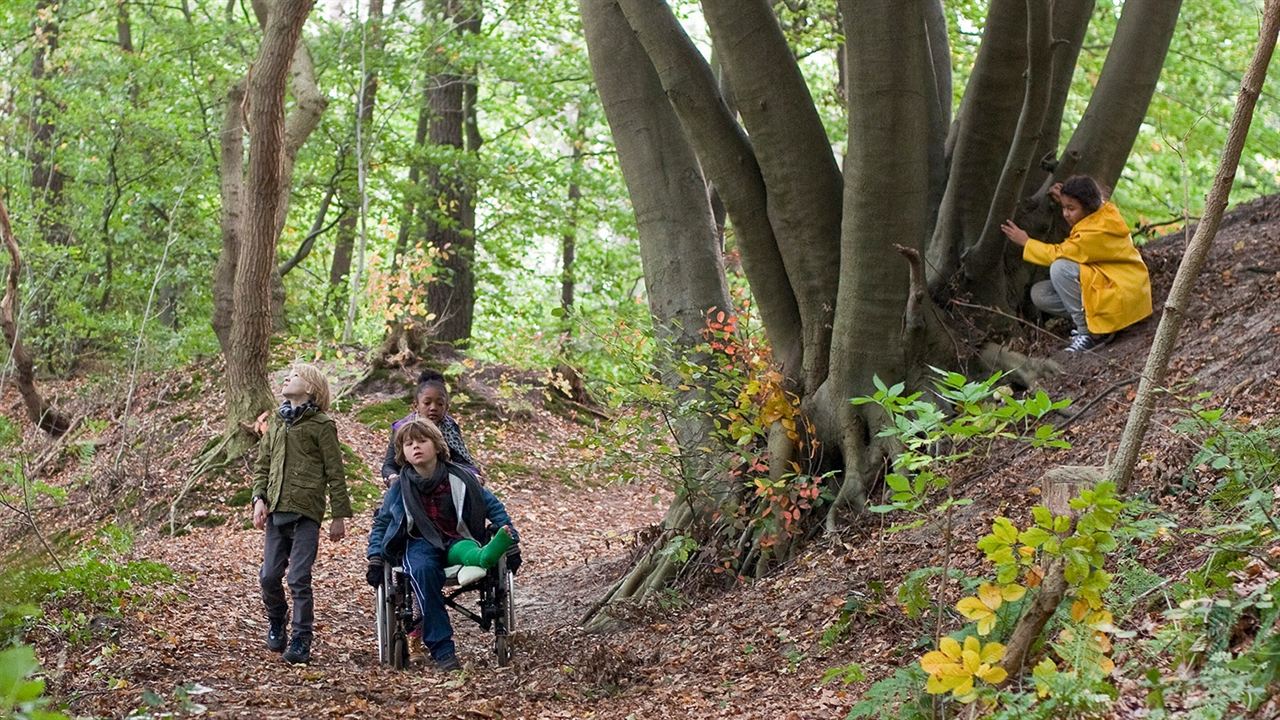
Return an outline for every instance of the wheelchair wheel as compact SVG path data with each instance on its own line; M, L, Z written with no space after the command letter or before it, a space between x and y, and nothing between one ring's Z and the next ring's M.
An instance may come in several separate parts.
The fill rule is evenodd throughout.
M393 642L391 663L394 668L398 670L402 670L407 668L409 664L409 657L408 638L398 632Z
M393 612L387 600L386 582L375 589L375 607L376 639L378 646L379 660L380 664L390 664L392 655L392 620Z
M497 569L497 585L495 594L499 611L498 616L495 620L495 637L494 648L498 667L504 667L510 664L513 652L513 634L515 629L514 600L514 576L507 568L505 556L499 562Z

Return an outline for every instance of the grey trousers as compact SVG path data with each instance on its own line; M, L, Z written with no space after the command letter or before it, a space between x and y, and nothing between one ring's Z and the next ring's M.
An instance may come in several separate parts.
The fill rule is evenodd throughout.
M269 515L266 525L264 558L260 573L260 583L268 617L272 619L286 619L289 609L281 583L286 577L293 602L292 637L311 638L313 629L314 615L312 584L312 568L317 554L320 525L313 520L303 517L293 522L277 526Z
M1035 306L1042 311L1051 314L1071 318L1078 333L1083 334L1088 333L1086 317L1082 300L1079 263L1066 259L1057 259L1050 265L1050 279L1035 283L1030 290L1031 298Z

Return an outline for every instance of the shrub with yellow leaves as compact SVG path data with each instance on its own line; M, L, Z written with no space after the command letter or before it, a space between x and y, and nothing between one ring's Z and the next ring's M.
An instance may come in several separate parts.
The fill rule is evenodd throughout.
M977 596L964 597L957 603L956 608L967 619L977 622L977 633L982 636L990 634L998 619L997 612L1005 602L1014 602L1023 598L1027 591L1026 587L1013 583L998 586L988 583L981 583Z
M1007 671L997 664L1004 656L1005 646L999 643L982 643L977 637L969 636L961 643L950 637L942 637L938 649L925 654L920 660L920 665L929 675L925 689L929 694L938 695L950 693L958 700L965 703L971 702L977 698L975 682L979 680L992 685L999 684L1007 678Z

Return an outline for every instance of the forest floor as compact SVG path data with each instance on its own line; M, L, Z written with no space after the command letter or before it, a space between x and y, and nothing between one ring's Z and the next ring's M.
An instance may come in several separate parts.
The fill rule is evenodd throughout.
M454 619L465 672L446 675L420 663L402 673L379 667L373 637L372 592L364 583L364 550L372 503L366 499L341 542L322 541L314 579L318 623L311 664L291 667L263 646L265 624L256 580L262 536L247 526L247 508L227 504L249 475L242 467L195 488L181 506L178 537L168 534L167 504L185 483L190 460L216 431L218 397L202 395L202 383L216 387L216 368L141 378L134 402L137 420L114 430L94 422L61 451L27 427L29 453L50 458L41 479L69 490L65 503L39 511L49 534L110 519L125 504L138 534L130 554L172 566L182 580L153 590L153 601L136 603L74 644L40 626L29 635L45 665L51 690L74 714L100 716L192 711L196 702L214 717L661 718L842 718L869 683L918 658L933 620L907 617L894 592L910 569L941 564L943 548L937 527L888 537L877 518L815 541L801 556L760 580L720 589L686 587L663 606L638 611L615 631L588 635L577 626L579 618L625 568L643 533L660 519L671 496L652 469L630 483L603 484L592 463L600 455L576 442L591 430L529 404L515 413L470 411L467 401L455 408L467 438L522 532L525 564L517 579L517 650L512 667L495 668L488 637L467 621ZM1197 393L1212 393L1198 402L1258 424L1276 418L1280 379L1280 197L1238 208L1223 224L1190 309L1168 383L1176 392L1163 398L1139 465L1133 491L1191 520L1205 487L1187 466L1197 444L1171 427ZM1044 384L1051 396L1074 398L1073 410L1053 418L1074 445L1069 451L1019 451L1010 446L970 466L953 491L975 501L955 517L960 546L951 564L971 574L984 570L974 544L998 513L1021 519L1037 500L1036 480L1050 465L1104 463L1123 426L1157 321L1152 318L1084 358L1059 355L1062 339L1036 333L1023 350L1059 359L1064 371ZM373 472L386 445L385 420L361 422L360 410L392 396L374 391L336 414L341 438ZM53 387L76 413L102 418L120 413L118 381ZM1150 570L1170 579L1205 561L1193 541L1170 536L1170 547L1137 559ZM1144 247L1157 299L1165 297L1181 255L1183 238L1174 235ZM1132 717L1142 697L1126 674L1121 651L1117 716ZM866 680L822 682L829 667L859 664ZM8 388L1 407L13 418L20 414L15 392ZM9 540L28 531L6 517L0 529ZM846 631L822 636L840 617L853 608Z

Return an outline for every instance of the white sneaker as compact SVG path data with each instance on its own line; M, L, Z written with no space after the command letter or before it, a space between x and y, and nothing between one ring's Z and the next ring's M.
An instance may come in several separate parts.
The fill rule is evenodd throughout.
M487 571L483 568L475 566L464 566L459 569L457 576L458 586L465 586L473 583L483 578L487 575Z

